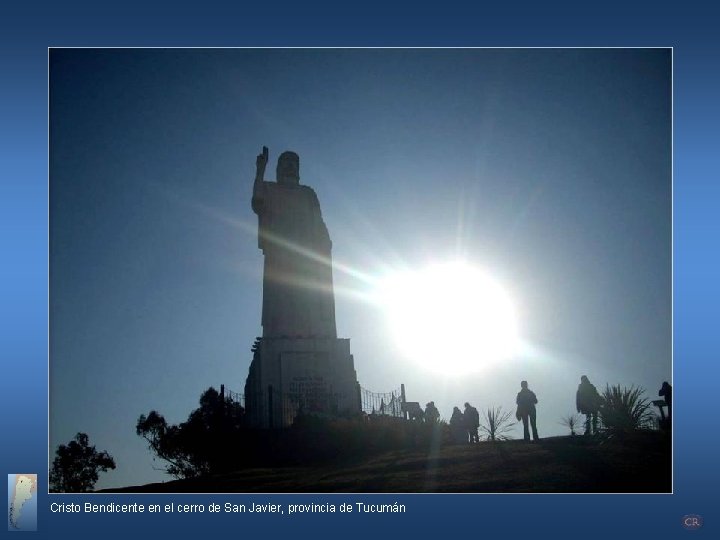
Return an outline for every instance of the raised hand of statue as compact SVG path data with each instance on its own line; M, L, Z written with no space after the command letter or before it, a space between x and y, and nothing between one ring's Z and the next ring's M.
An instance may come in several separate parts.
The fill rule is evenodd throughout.
M256 175L256 180L263 180L264 176L265 169L268 162L269 151L267 147L263 145L263 149L262 153L257 156L256 161L257 172Z

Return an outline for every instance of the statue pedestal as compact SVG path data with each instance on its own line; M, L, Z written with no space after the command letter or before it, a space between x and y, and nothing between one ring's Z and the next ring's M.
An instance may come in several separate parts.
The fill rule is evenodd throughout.
M348 339L326 338L262 338L258 342L245 386L245 401L250 424L255 427L266 428L280 428L290 426L299 414L307 414L323 416L335 416L361 413L360 392Z

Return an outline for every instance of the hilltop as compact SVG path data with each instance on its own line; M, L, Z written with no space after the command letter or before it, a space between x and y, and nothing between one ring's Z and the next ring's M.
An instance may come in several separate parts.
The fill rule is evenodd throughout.
M433 450L422 449L390 451L357 460L300 466L251 468L216 476L103 490L103 492L162 493L178 492L241 493L420 493L428 492L470 493L670 493L672 488L671 438L661 432L644 432L622 439L601 439L578 436L552 437L533 443L515 440L443 447Z

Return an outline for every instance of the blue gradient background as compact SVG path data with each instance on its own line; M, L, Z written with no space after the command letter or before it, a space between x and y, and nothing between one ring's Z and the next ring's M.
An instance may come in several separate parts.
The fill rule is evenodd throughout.
M52 538L81 534L114 538L179 534L261 535L272 539L282 534L355 537L400 535L411 538L448 536L576 538L581 528L583 538L679 538L689 535L707 538L718 537L717 508L719 425L714 413L717 378L719 270L717 203L720 199L717 127L720 123L717 39L718 7L710 7L679 13L652 3L614 10L606 3L593 11L575 6L495 7L466 7L444 2L442 13L416 6L373 8L370 4L267 7L218 6L206 1L201 12L175 3L159 6L144 4L140 11L94 5L13 8L4 6L0 24L2 83L0 87L0 227L4 257L0 269L0 332L3 375L0 379L0 402L3 411L0 462L5 472L37 472L39 477L38 536ZM274 496L213 495L201 496L53 496L47 495L47 287L47 46L124 46L144 46L395 46L674 46L674 340L675 438L674 495L413 495L379 496L362 495ZM408 507L405 515L317 514L297 517L261 515L132 515L50 514L50 502L106 503L231 502L401 502ZM683 514L702 514L705 527L692 533L681 528Z

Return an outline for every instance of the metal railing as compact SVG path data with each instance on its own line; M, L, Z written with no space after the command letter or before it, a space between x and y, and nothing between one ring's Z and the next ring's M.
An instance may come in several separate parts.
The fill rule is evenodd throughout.
M270 394L266 392L253 396L252 403L247 403L245 395L231 390L224 385L221 385L221 394L226 402L237 404L244 408L255 408L259 410L247 410L250 423L269 424L273 427L288 427L295 421L297 417L305 414L315 416L335 416L338 412L338 403L343 401L343 397L335 393L314 389L310 391L289 393L274 392ZM361 411L369 415L387 416L401 418L405 417L403 408L404 391L402 387L390 392L381 393L369 391L361 386L359 390L360 395ZM260 419L269 415L267 422Z
M363 412L367 414L400 417L404 417L403 406L403 396L402 387L393 391L385 393L380 393L372 392L361 387L361 408Z

